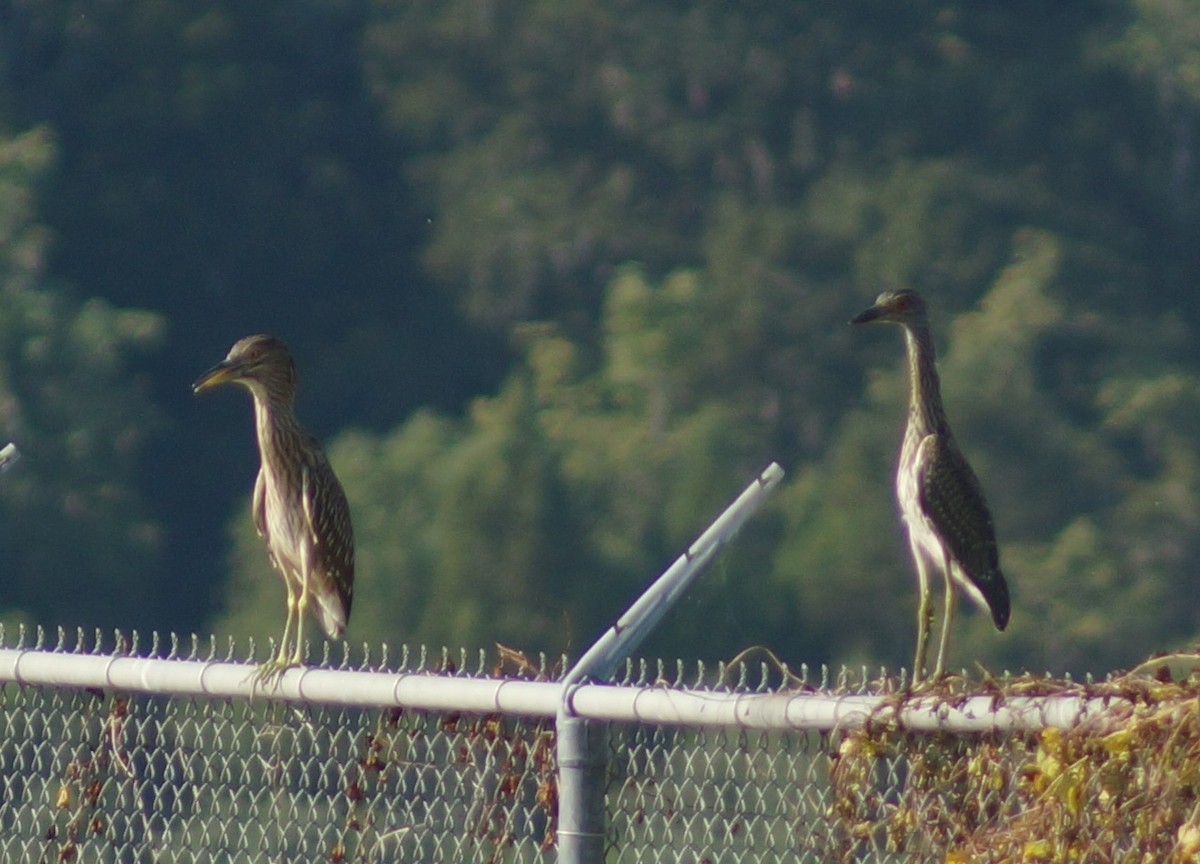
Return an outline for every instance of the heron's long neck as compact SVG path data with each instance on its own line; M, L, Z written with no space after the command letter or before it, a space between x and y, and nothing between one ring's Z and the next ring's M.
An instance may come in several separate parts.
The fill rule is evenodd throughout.
M928 326L923 321L907 325L904 329L910 376L910 423L923 434L946 432L946 421L941 399L939 378L936 367L934 346Z
M277 466L285 466L291 464L293 460L285 458L287 454L301 452L301 444L304 434L295 416L291 399L283 399L264 393L254 392L254 407L256 431L260 454L264 462L269 462Z

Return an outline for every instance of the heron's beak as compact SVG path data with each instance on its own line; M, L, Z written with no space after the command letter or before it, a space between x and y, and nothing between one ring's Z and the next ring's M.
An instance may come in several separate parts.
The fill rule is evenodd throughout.
M857 325L871 322L876 320L883 316L886 310L877 304L860 313L850 320L850 324Z
M212 368L199 377L193 384L193 392L197 394L235 379L241 367L237 362L223 361Z

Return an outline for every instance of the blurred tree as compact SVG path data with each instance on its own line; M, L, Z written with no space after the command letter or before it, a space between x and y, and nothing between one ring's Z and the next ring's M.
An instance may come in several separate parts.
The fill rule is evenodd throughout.
M1153 84L1171 130L1163 160L1158 167L1164 182L1163 190L1176 205L1195 212L1194 200L1200 175L1195 152L1200 103L1200 8L1186 0L1132 0L1128 22L1123 31L1109 46L1109 52L1116 62Z
M711 0L691 4L555 2L384 2L374 6L367 28L366 67L386 117L413 155L409 176L436 215L424 259L433 274L461 297L461 305L479 320L503 323L530 316L595 321L612 266L638 259L654 277L704 259L708 229L731 198L744 208L776 202L784 212L833 172L873 171L896 162L954 157L969 169L1043 185L1043 195L1088 203L1072 213L1102 229L1112 210L1148 198L1139 184L1159 151L1145 131L1158 122L1132 85L1093 49L1128 19L1122 4L1023 4L1019 11L957 3L886 4L869 0L825 8L772 0L741 8ZM978 250L984 255L1003 245L1003 240ZM1123 242L1147 242L1137 232Z
M16 442L25 458L0 481L0 557L5 575L4 617L51 625L151 627L158 597L155 575L162 562L162 527L139 497L135 477L146 443L159 429L158 415L147 398L145 381L129 375L129 358L157 347L164 327L161 318L145 311L117 309L97 298L80 302L48 278L44 267L49 234L31 218L36 188L55 155L47 130L36 129L0 140L0 295L5 309L0 324L0 437Z
M478 320L500 325L527 317L561 317L573 325L598 320L604 287L618 262L640 260L654 276L697 261L709 207L726 190L759 200L780 194L779 149L787 147L796 110L824 97L824 78L814 72L826 55L809 13L794 4L761 4L752 15L712 1L680 7L664 3L479 3L378 3L367 31L367 69L388 119L415 155L410 175L436 215L425 260L431 271L462 297L462 307Z
M236 500L241 534L254 457L244 404L191 401L185 385L242 334L268 328L290 342L302 369L302 412L331 442L361 524L363 566L355 635L486 642L502 637L557 648L591 636L768 459L790 468L791 485L663 632L663 648L720 654L763 641L795 660L908 658L912 579L888 484L904 411L896 342L853 333L843 323L886 283L918 286L932 301L952 419L988 486L1015 586L1014 632L997 638L971 617L990 662L1091 667L1196 632L1194 605L1183 601L1191 542L1190 388L1198 376L1196 117L1194 9L1176 0L1009 5L861 0L843 4L464 0L131 1L47 0L0 7L0 130L52 125L62 156L38 192L36 219L60 238L43 269L119 304L161 310L173 324L171 352L152 358L121 354L154 385L167 430L139 452L138 484L169 529L167 579L212 585L212 597L158 608L160 626L191 626L226 587L210 575L225 552L214 541ZM258 612L281 615L279 588L254 537L245 535L236 545L229 628L253 633ZM852 628L871 595L887 610Z

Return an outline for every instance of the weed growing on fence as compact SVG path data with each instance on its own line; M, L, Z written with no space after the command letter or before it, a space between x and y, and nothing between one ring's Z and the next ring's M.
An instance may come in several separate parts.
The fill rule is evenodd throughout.
M894 708L912 695L903 693L871 722L832 741L831 782L835 793L830 815L836 820L840 860L852 861L870 847L953 864L1004 862L1106 864L1125 861L1190 862L1200 853L1200 676L1189 671L1180 681L1165 673L1167 659L1178 661L1184 654L1148 662L1132 673L1089 685L1027 677L984 682L1000 706L1007 697L1035 695L1066 695L1104 700L1107 709L1072 729L1047 728L1036 733L920 734L899 727ZM918 695L954 705L968 692L968 681L952 679Z

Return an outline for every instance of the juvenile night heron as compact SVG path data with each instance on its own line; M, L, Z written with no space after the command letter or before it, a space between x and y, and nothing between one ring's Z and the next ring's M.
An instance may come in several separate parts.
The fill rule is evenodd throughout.
M924 672L932 615L930 578L933 571L941 571L945 586L945 604L935 678L943 675L949 630L956 599L955 584L983 609L989 611L998 630L1004 630L1011 614L1008 587L1001 571L993 523L980 483L953 439L942 404L934 348L924 300L916 291L901 289L882 292L873 305L852 319L852 325L878 321L898 323L904 328L910 379L910 408L896 479L897 494L917 571L920 592L917 645L912 683L919 684Z
M353 591L355 546L349 508L341 486L317 440L302 429L293 412L297 377L293 361L282 341L262 334L243 338L232 347L225 360L201 376L192 387L196 394L227 382L243 385L253 397L256 431L261 464L253 492L252 513L259 534L265 540L271 563L284 579L287 595L287 617L278 655L261 668L260 677L265 680L291 666L302 665L305 650L304 629L305 612L311 611L329 638L342 638L350 614Z

